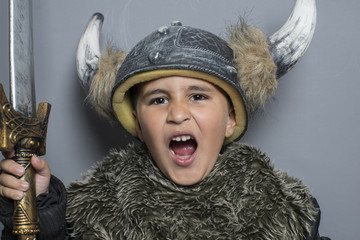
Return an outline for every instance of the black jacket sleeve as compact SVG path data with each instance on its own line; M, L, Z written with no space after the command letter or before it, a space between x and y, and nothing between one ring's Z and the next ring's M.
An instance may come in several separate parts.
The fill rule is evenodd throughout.
M66 228L66 191L65 187L62 182L58 179L52 175L50 183L49 193L40 195L37 198L37 208L38 212L40 233L38 237L40 240L45 239L62 240L67 239ZM13 201L0 197L0 221L3 223L4 227L1 237L2 240L7 239L5 240L17 239L15 235L12 234L12 220L11 220L14 207L13 206Z
M317 208L317 213L314 219L311 224L311 232L306 235L305 240L331 240L330 238L324 237L320 237L319 230L321 215L320 207L316 199L314 197L313 199L313 203L316 210Z

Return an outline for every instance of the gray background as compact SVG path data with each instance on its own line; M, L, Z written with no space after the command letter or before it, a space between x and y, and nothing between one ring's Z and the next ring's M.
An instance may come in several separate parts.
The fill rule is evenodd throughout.
M340 240L345 239L359 240L360 232L360 174L359 148L360 125L360 78L360 34L358 24L360 20L360 0L318 0L318 21L315 35L308 51L293 70L280 80L279 87L274 97L266 106L264 112L251 122L247 133L241 141L257 146L271 157L276 167L302 179L320 203L322 212L321 234ZM49 102L53 106L49 125L46 158L51 165L52 173L62 179L66 184L77 178L105 155L110 147L124 147L132 138L117 126L112 127L83 102L84 94L77 81L75 66L75 53L78 40L91 15L98 11L106 15L102 33L102 47L109 39L125 50L130 50L133 45L147 34L160 26L169 24L173 20L181 20L183 24L205 29L217 34L224 35L224 25L237 21L239 15L245 15L250 23L256 25L269 35L280 28L289 15L294 1L284 0L155 0L149 1L131 0L61 0L33 0L35 71L38 102ZM0 1L0 80L8 90L8 1Z

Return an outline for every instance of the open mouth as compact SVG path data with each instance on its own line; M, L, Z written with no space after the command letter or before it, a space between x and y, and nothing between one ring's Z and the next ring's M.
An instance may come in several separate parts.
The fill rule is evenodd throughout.
M188 135L183 135L181 136L173 137L171 141L170 140L169 148L172 156L175 162L179 165L183 166L187 166L191 164L193 162L195 153L197 148L197 144L196 140L192 137Z

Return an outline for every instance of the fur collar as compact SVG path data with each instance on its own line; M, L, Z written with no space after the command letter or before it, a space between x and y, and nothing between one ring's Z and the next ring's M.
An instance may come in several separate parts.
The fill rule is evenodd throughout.
M246 145L238 144L231 144L219 158L210 174L201 183L188 187L179 186L165 178L153 162L145 147L129 146L128 150L118 151L112 151L108 157L95 168L84 176L82 180L70 184L68 191L68 220L72 225L74 233L81 236L85 239L265 239L304 239L304 233L309 231L310 223L315 213L307 188L298 180L290 177L285 173L274 170L268 158L256 149Z

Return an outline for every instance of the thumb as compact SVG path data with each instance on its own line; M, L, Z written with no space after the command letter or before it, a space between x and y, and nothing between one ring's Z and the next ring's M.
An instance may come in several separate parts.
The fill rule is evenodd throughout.
M35 178L36 192L36 196L37 196L43 193L47 193L49 192L49 188L51 173L48 163L43 159L36 156L32 156L31 162L32 166L36 173Z
M32 166L38 175L45 177L50 177L51 173L48 163L43 159L38 157L39 156L33 156L31 160L31 162Z

